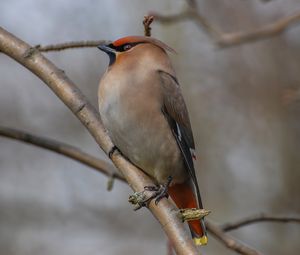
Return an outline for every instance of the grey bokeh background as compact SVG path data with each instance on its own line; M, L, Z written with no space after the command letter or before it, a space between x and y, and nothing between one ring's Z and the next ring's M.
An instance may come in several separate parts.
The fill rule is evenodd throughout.
M300 213L299 158L300 140L299 103L283 104L282 97L286 89L298 87L300 83L300 25L277 37L224 50L217 49L209 38L191 22L183 22L168 26L153 24L153 35L176 49L179 54L171 56L179 78L189 109L198 151L197 169L205 207L214 211L209 218L221 223L262 211L278 214L296 215ZM0 137L0 255L69 254L166 254L165 238L159 226L147 210L133 211L127 200L130 190L125 184L116 182L112 192L106 192L107 178L76 162L47 151ZM75 40L115 39L126 35L143 33L141 22L144 14L150 11L159 11L165 13L177 13L184 5L184 1L93 0L74 1L0 0L0 25L32 45L56 43ZM0 54L0 124L17 128L70 143L96 156L106 158L88 133L70 112L42 82L21 66L5 56ZM274 0L264 4L257 0L248 1L236 0L227 1L215 0L198 1L201 11L216 26L225 32L252 29L300 9L300 2L296 0ZM96 49L80 49L46 54L46 55L72 79L96 106L96 92L98 82L108 63L107 57ZM232 232L233 236L267 254L299 254L300 246L299 241L300 229L298 225L261 223ZM233 254L211 238L209 245L201 250L208 254Z

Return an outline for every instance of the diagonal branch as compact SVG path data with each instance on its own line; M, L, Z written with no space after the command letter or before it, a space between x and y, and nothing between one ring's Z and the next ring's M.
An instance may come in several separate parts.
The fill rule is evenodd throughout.
M77 148L67 144L51 139L38 136L22 131L15 129L0 126L0 136L18 140L49 150L68 157L84 164L108 176L111 176L120 180L124 181L123 177L113 169L113 166L107 163L103 160L101 160L84 152Z
M12 58L28 69L46 83L49 87L66 105L76 116L88 130L102 149L107 153L110 151L113 145L110 139L104 129L98 113L72 81L67 77L63 71L58 69L55 65L43 56L36 48L32 47L0 27L0 51ZM164 198L156 206L154 202L150 202L149 207L150 210L160 223L166 234L172 243L177 254L198 254L197 250L193 242L177 215L177 210L171 202ZM135 191L140 191L144 189L144 186L154 185L150 178L119 154L115 152L112 156L112 160L115 165L121 172L130 186Z
M293 26L300 23L300 10L292 15L282 18L274 22L263 26L251 31L242 32L224 33L221 37L217 42L218 45L222 47L226 47L259 40L268 38L276 36L282 33Z
M272 23L263 26L256 29L244 32L242 30L241 32L223 33L210 23L207 19L203 17L195 7L189 3L190 1L186 0L189 4L188 8L175 15L164 15L156 13L151 13L155 18L158 21L162 23L167 24L188 20L190 20L196 23L198 27L202 29L213 39L217 46L222 47L228 47L238 45L272 37L278 35L282 33L293 26L300 23L300 11L298 11L293 14L278 20Z
M255 255L261 255L261 253L238 241L228 235L219 227L211 222L207 220L206 219L206 223L208 231L217 239L221 242L228 248L240 254Z
M223 224L221 227L224 232L225 230L225 232L237 229L241 227L243 227L250 224L262 222L271 222L286 223L291 222L300 223L300 217L277 216L276 216L262 213L261 214L250 216L242 219L235 222Z

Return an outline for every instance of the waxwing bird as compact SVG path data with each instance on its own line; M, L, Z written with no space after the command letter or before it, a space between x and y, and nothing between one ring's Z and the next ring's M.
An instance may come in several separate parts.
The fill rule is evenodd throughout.
M99 109L102 121L116 147L132 162L152 178L156 184L163 185L172 179L168 189L168 193L179 208L203 208L193 162L195 145L187 109L173 68L167 53L174 51L164 43L151 37L135 36L129 36L115 41L107 45L100 45L98 48L107 53L110 60L109 65L100 82L98 91ZM207 240L204 219L188 222L193 237L197 245L207 244Z

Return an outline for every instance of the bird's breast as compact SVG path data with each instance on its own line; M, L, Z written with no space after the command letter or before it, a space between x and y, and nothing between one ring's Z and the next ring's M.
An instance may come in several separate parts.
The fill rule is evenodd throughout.
M162 105L159 95L159 91L154 89L156 84L149 84L153 87L147 87L147 83L132 84L127 81L113 80L104 77L100 83L99 92L99 109L102 121L110 136L113 142L121 151L126 156L136 165L142 169L160 183L165 182L168 176L172 175L176 179L185 179L186 173L184 169L181 155L178 146L167 121L161 111Z

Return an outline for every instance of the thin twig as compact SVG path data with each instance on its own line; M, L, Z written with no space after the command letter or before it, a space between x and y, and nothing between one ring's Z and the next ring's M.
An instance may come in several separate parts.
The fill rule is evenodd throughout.
M222 242L225 246L234 251L240 254L249 255L261 255L261 253L252 248L251 248L247 245L243 244L237 240L231 237L227 234L219 227L210 221L206 220L206 224L208 232L212 234L215 238Z
M147 15L145 16L144 17L143 23L144 29L144 35L150 37L151 37L151 25L154 20L154 17L151 15Z
M111 42L107 40L97 40L95 41L75 41L57 44L49 45L41 46L43 45L37 45L33 47L35 48L42 52L57 51L59 51L69 49L79 48L96 47L101 44L107 44Z
M0 136L6 137L18 140L46 149L71 158L88 166L110 177L112 176L120 180L125 181L123 177L120 174L113 170L114 167L106 162L88 154L73 146L51 139L35 135L19 130L6 127L0 126Z
M276 216L262 213L257 215L247 217L239 220L235 222L223 224L221 227L223 231L227 232L250 224L262 222L273 222L284 223L293 222L300 223L300 217L279 216Z
M63 71L59 69L51 62L43 56L40 52L0 27L0 51L12 58L28 69L48 85L57 96L61 99L88 130L102 149L108 154L113 146L113 144L103 127L99 114L77 87L66 75ZM160 223L166 234L171 241L178 255L183 255L187 254L196 255L198 252L189 234L185 229L177 214L177 210L171 202L164 197L157 206L152 200L149 205L150 210ZM153 181L139 169L133 165L118 153L114 153L111 158L115 165L121 172L130 186L135 191L139 191L143 190L145 186L149 186L154 185Z

